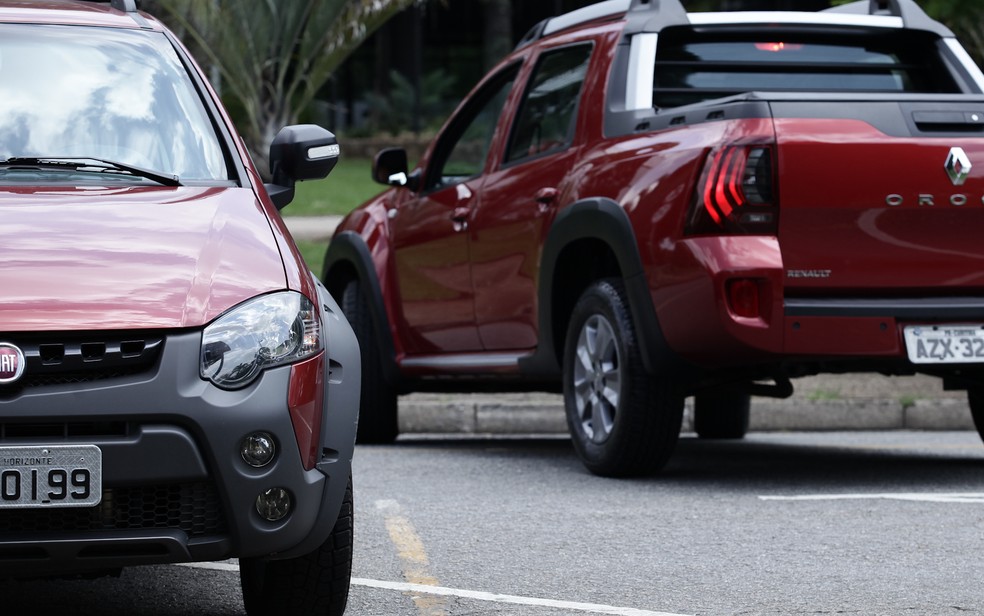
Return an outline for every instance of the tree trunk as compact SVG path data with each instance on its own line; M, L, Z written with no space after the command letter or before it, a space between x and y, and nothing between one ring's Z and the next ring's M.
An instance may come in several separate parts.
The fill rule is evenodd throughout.
M483 43L483 63L486 71L490 69L508 53L514 45L512 27L512 0L482 0L484 24Z

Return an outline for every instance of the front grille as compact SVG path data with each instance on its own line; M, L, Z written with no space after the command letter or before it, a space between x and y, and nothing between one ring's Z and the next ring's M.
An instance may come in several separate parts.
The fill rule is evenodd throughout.
M191 538L223 534L227 532L227 525L216 488L211 482L201 482L158 486L103 489L102 503L92 508L13 509L0 510L0 534L16 536L25 533L73 533L89 531L120 531L150 529L175 529L184 531Z
M118 421L90 421L34 423L26 421L24 422L0 422L0 444L16 444L17 439L60 441L71 439L94 437L104 438L109 437L126 437L138 430L132 427L128 422Z
M23 351L25 358L25 368L23 376L14 383L0 386L0 396L9 396L30 388L67 384L78 384L137 375L150 370L156 363L164 344L164 336L159 332L96 332L75 334L53 333L23 334L0 334L0 341L14 344Z

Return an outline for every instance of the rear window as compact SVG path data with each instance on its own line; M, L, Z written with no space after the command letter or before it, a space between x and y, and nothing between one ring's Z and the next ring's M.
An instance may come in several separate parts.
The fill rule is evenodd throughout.
M673 107L753 91L812 92L925 93L956 93L960 91L941 59L937 46L938 38L928 33L905 31L832 36L815 32L765 31L696 31L690 28L668 28L660 36L655 66L654 102L657 107Z

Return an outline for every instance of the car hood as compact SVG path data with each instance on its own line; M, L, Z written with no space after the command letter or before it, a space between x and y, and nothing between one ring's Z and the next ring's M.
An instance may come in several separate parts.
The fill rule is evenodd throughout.
M0 189L0 331L34 331L200 327L231 307L251 297L287 286L285 271L270 222L249 188L130 187L118 188Z

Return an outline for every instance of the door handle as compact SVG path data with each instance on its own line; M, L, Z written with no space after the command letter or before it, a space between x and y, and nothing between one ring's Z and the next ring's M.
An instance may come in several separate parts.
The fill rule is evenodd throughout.
M470 213L470 209L465 207L457 207L452 210L451 218L455 231L462 231L467 230L468 224L468 218Z
M542 205L548 205L554 202L558 195L558 189L551 187L545 187L538 190L535 196L535 200Z

